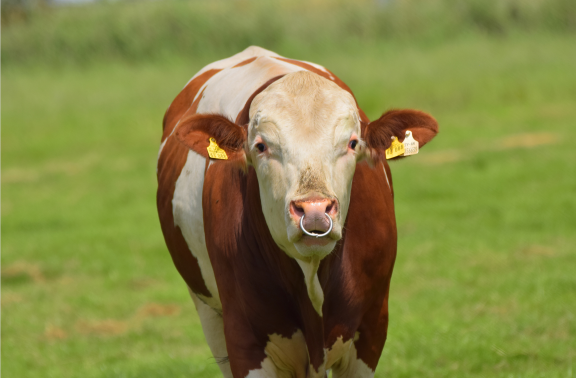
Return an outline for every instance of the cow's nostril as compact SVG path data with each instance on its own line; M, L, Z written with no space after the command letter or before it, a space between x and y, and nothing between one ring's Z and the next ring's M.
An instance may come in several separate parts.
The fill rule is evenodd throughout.
M332 202L326 207L325 212L326 213L330 213L333 207L334 203L335 202Z
M294 202L292 202L291 205L291 211L293 214L295 216L299 218L305 214L304 208L301 205Z

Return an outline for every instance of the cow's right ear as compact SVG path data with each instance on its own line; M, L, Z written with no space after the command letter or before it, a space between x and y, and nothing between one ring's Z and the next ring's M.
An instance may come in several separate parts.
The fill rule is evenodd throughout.
M386 151L391 145L392 141L392 137L396 137L399 142L403 142L407 131L411 131L414 139L418 142L420 148L433 139L438 132L438 123L432 116L424 112L416 110L406 109L404 110L391 110L386 112L378 119L367 124L363 128L362 136L366 144L366 150L369 161L375 162L381 160L385 160Z
M211 114L194 114L183 119L177 127L175 134L177 140L193 151L205 157L209 157L208 148L210 145L210 138L214 139L218 147L226 152L227 160L240 160L245 164L246 158L244 147L246 139L246 132L245 128L235 124L223 116Z

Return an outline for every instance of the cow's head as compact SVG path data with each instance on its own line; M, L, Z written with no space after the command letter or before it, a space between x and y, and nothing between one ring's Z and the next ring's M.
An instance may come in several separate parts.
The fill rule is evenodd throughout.
M363 125L353 96L331 81L309 71L301 71L286 75L270 85L253 99L250 108L248 125L241 127L223 117L214 115L194 115L177 130L177 136L183 143L205 155L209 137L213 137L231 158L254 167L259 181L262 209L269 229L278 246L297 260L321 259L331 252L342 235L342 229L348 210L353 175L358 161L366 159L373 165L385 158L385 150L391 145L391 137L395 136L402 142L408 129L421 146L432 139L438 130L436 121L426 113L412 110L399 110L389 111L376 121ZM331 222L333 226L328 236L318 238L304 234L300 225L303 216L302 226L311 234L327 233Z

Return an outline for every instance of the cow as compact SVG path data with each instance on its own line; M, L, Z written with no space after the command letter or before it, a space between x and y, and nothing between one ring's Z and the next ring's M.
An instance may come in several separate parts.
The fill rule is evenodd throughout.
M372 123L359 107L349 87L330 71L318 64L286 58L259 47L253 46L233 56L207 65L192 78L169 106L163 121L163 132L157 167L157 205L163 235L175 266L187 286L198 313L206 340L225 377L326 377L331 370L333 377L373 377L387 337L389 286L397 249L397 235L391 174L386 155L393 142L402 143L408 134L422 147L437 134L438 126L434 118L426 113L414 110L389 110Z

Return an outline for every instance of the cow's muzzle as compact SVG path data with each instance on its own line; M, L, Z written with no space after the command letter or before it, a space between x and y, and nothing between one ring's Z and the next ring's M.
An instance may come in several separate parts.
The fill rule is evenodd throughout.
M312 237L318 238L328 236L332 230L333 226L333 222L331 217L326 213L324 213L325 217L328 219L329 223L329 227L327 231L323 233L310 232L306 230L304 226L304 222L305 214L300 218L300 227L304 234L305 234Z

